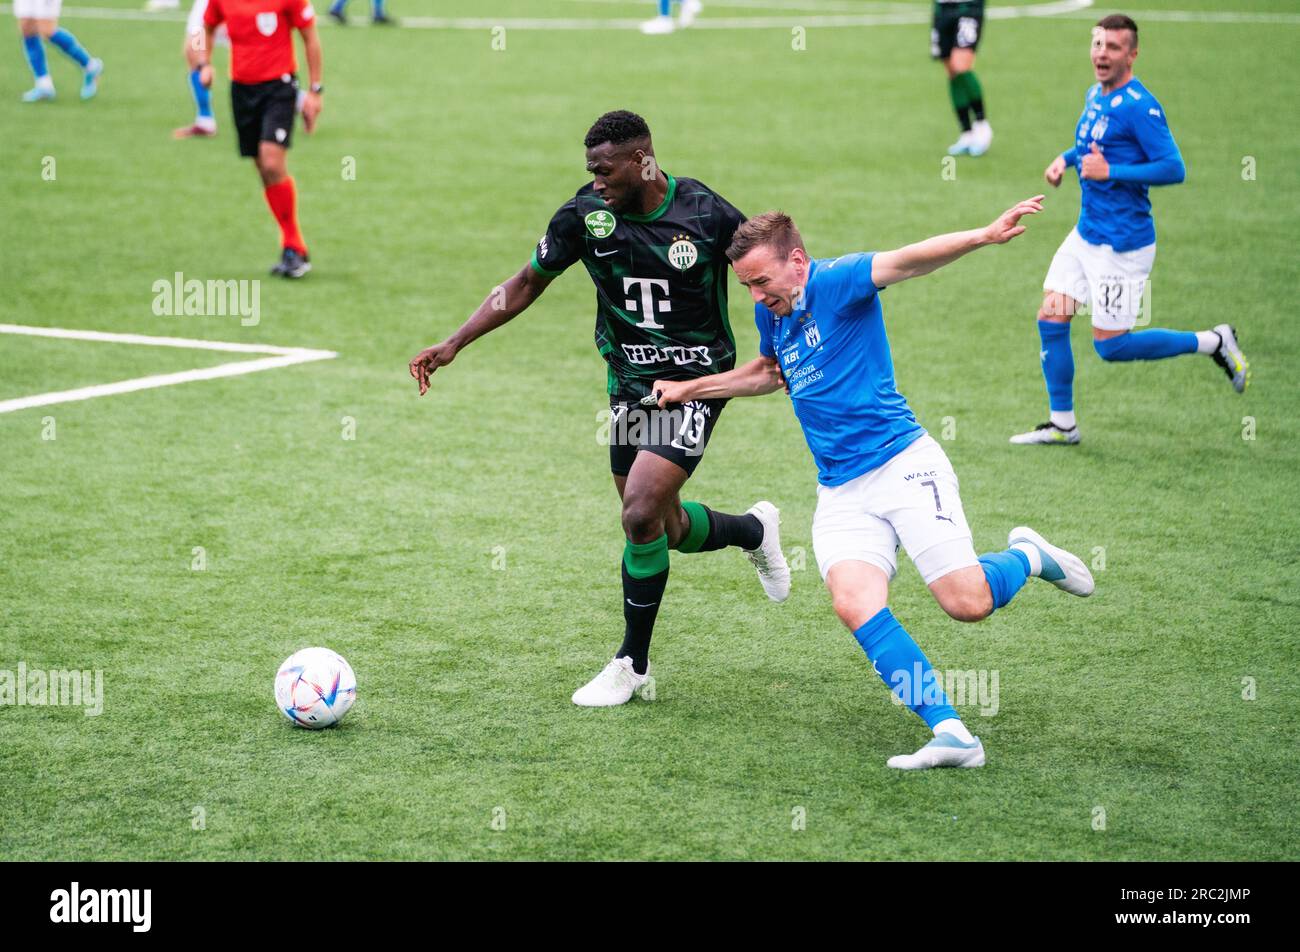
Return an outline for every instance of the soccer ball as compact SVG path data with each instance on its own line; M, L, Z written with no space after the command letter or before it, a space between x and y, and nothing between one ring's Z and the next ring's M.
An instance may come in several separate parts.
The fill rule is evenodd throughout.
M356 699L356 677L348 662L334 651L321 647L301 649L284 661L277 672L274 688L277 706L296 725L310 729L321 729L335 724L343 718Z

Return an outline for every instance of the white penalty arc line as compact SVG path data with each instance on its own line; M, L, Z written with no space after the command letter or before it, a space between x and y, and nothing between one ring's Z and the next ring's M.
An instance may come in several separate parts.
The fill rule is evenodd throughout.
M84 400L198 381L242 375L304 363L337 358L337 352L304 348L291 348L183 338L0 324L0 333L69 340L77 340L266 355L260 359L239 361L167 374L154 375L115 382L0 401L0 414L36 407Z

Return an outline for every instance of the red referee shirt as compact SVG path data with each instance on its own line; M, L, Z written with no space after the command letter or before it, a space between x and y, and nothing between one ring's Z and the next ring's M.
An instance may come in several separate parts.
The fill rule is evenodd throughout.
M315 13L309 0L209 0L203 19L210 26L226 23L231 47L231 79L236 82L250 84L274 80L297 71L291 31L314 23Z

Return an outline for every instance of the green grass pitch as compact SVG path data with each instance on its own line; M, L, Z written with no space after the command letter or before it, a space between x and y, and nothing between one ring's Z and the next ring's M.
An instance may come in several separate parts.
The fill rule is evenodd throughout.
M318 134L298 137L290 159L316 271L297 285L264 279L256 327L232 317L156 317L152 283L172 277L263 279L278 244L251 165L237 160L224 78L217 84L218 140L173 142L168 131L190 117L178 19L64 18L107 68L98 100L78 102L73 68L50 51L59 99L35 108L17 101L30 79L14 33L0 54L0 322L334 350L337 360L0 414L0 668L103 670L104 712L0 705L0 859L440 859L1296 859L1300 531L1300 342L1294 313L1300 197L1292 68L1300 36L1296 3L1248 0L1258 22L1205 16L1241 6L1222 0L1141 0L1138 74L1164 102L1190 171L1186 184L1153 192L1160 246L1152 287L1153 324L1190 330L1233 321L1254 364L1253 388L1240 398L1207 359L1106 366L1093 354L1084 321L1074 331L1082 446L1068 450L1009 447L1007 437L1045 416L1033 319L1049 258L1077 215L1078 189L1068 179L1022 238L883 296L901 389L954 461L979 550L1002 548L1008 528L1025 521L1099 565L1097 595L1081 602L1033 581L1011 607L974 627L947 620L905 559L893 589L893 609L940 669L998 672L998 713L961 709L990 752L986 769L899 774L883 762L924 742L924 726L892 700L831 610L810 552L815 470L784 396L731 403L686 496L735 512L764 497L782 507L786 548L807 553L787 604L770 605L737 552L676 557L652 652L657 698L610 710L575 710L568 696L605 662L621 636L618 505L597 433L606 375L591 340L593 288L577 267L513 324L464 351L421 401L405 367L525 261L553 211L585 181L581 136L600 111L631 107L647 116L665 169L704 180L749 213L778 206L794 214L814 255L884 247L985 222L1016 200L1044 190L1041 169L1068 144L1089 77L1088 26L1104 10L990 21L977 63L997 136L990 154L945 176L941 156L956 132L940 67L928 61L928 24L807 28L799 51L790 25L645 37L631 30L528 30L466 29L323 29L328 93ZM0 335L0 400L210 365L229 354ZM272 675L288 653L318 643L341 651L359 674L359 702L338 730L295 730L274 708ZM472 6L474 17L636 18L647 3L499 0ZM774 3L709 8L710 17L810 19ZM738 284L730 312L743 358L757 338ZM455 15L457 4L392 0L396 14ZM82 5L137 11L137 0L86 0Z

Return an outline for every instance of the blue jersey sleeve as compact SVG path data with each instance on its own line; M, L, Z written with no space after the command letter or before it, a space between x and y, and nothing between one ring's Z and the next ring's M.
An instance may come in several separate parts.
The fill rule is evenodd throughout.
M828 262L822 272L824 285L834 306L838 308L847 308L853 305L869 302L879 291L872 279L872 264L875 253L860 252L845 255Z
M1151 105L1144 109L1134 110L1135 114L1132 118L1133 133L1148 161L1156 161L1179 154L1179 149L1172 136L1163 109L1158 102L1152 101Z
M759 336L759 353L764 357L775 359L775 351L771 335L772 329L772 322L770 313L767 308L760 304L755 304L755 321Z
M1112 164L1110 170L1110 179L1149 185L1177 184L1185 179L1185 166L1178 147L1171 134L1162 108L1153 100L1152 105L1141 111L1136 111L1131 120L1133 135L1147 161L1142 163Z

